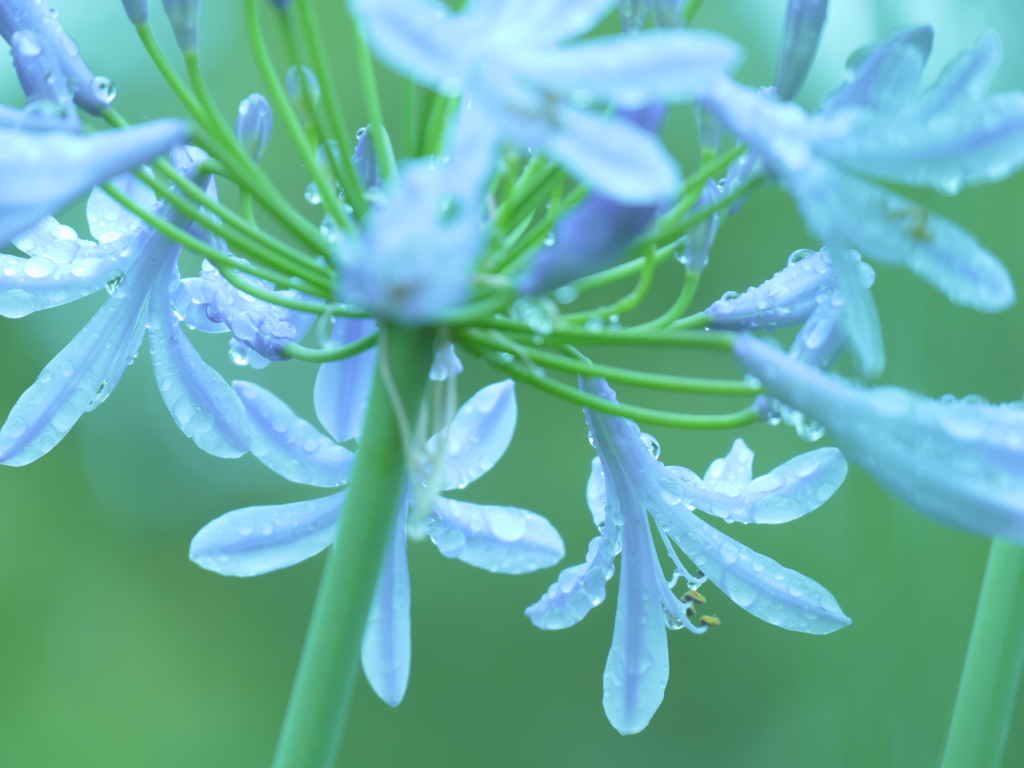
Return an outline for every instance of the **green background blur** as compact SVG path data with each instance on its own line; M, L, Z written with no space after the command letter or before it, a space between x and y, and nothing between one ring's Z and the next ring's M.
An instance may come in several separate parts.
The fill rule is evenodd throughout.
M828 586L854 623L825 638L789 633L755 620L708 585L709 610L722 618L722 628L699 637L682 632L670 635L672 672L664 703L644 733L622 738L606 722L601 705L601 677L611 635L617 579L606 603L569 631L540 632L521 614L558 574L558 568L520 578L489 574L441 557L429 543L409 547L413 584L413 668L407 700L393 711L360 682L341 763L354 766L610 766L645 764L812 768L823 766L931 766L937 763L952 705L988 543L938 525L902 507L855 467L836 497L817 513L782 527L728 529L740 541ZM155 391L145 349L111 398L48 455L25 469L0 468L0 766L92 766L117 767L262 766L269 763L323 559L248 581L202 572L186 558L190 538L202 524L232 508L315 497L316 490L289 485L248 457L230 463L205 456L177 431ZM954 307L904 271L879 267L875 292L885 326L889 365L883 380L932 395L979 393L994 401L1018 400L1024 387L1024 309L991 318ZM591 454L581 410L520 386L518 433L503 463L462 495L474 501L520 505L548 516L562 531L569 552L563 566L580 562L594 533L583 495ZM815 70L800 100L811 106L840 80L847 53L899 25L929 21L936 26L936 49L928 76L990 26L1000 31L1007 54L997 87L1024 88L1024 12L1017 2L835 0ZM696 305L766 279L795 248L815 247L785 194L766 188L724 225ZM141 50L117 0L67 0L55 4L94 70L117 80L120 109L134 121L179 112ZM98 296L18 321L0 319L0 412L4 412L106 297ZM966 226L1009 264L1018 286L1024 286L1024 177L950 198L914 191L914 197ZM772 79L784 0L707 0L698 24L732 34L749 50L741 79L759 85ZM202 35L207 72L227 110L259 85L242 37L239 4L221 1L204 7ZM313 367L293 361L256 373L229 365L222 336L196 341L228 377L251 378L276 390L309 419ZM702 471L737 435L657 431L665 461ZM722 355L643 351L604 359L680 374L736 375ZM789 428L757 426L742 434L756 452L759 475L807 446ZM280 132L267 163L299 208L305 176ZM322 13L343 82L354 81L340 0L331 0ZM677 110L667 126L668 141L692 169L694 136L688 111ZM690 410L732 409L743 404L645 395L643 403ZM669 263L643 316L671 303L682 271ZM1024 765L1024 716L1017 716L1005 765ZM471 364L459 387L463 398L496 376ZM21 104L12 71L0 72L2 100ZM364 114L353 91L344 95L354 126ZM394 79L384 76L385 93L394 107ZM65 220L81 226L81 210L71 210Z

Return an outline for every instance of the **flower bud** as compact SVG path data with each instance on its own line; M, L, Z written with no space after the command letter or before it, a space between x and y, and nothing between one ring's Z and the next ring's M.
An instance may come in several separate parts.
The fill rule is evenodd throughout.
M44 45L44 41L36 33L29 30L22 30L13 34L11 38L11 51L16 72L23 90L30 102L41 100L54 102L60 104L70 102L72 97L66 76L52 50Z
M148 0L122 0L127 15L132 23L138 25L147 23L149 19L149 13Z
M198 45L198 34L197 30L199 10L199 0L163 0L164 8L171 25L179 47L184 52L195 51Z
M34 32L40 47L45 49L57 61L74 94L74 101L81 108L95 115L103 114L113 100L116 92L109 78L95 77L80 56L78 46L67 34L58 20L56 12L43 0L12 0L0 3L0 35L13 46L13 36L19 32Z
M304 123L312 122L311 108L315 108L320 101L321 93L319 82L314 72L306 66L291 66L286 73L286 89L292 103ZM308 92L308 102L306 97L304 92Z
M262 159L268 146L273 126L273 116L270 106L265 97L258 93L254 93L244 99L239 105L235 129L236 137L248 153L258 162Z
M775 84L780 99L789 100L795 96L803 84L817 48L827 9L827 0L789 0Z

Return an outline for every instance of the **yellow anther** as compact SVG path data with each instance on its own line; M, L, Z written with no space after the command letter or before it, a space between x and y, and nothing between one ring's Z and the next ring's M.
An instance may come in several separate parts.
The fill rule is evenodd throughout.
M719 618L715 616L705 615L700 618L699 623L700 625L712 627L718 626L722 623Z
M708 601L705 597L695 590L689 590L683 596L683 601L695 603L699 605L704 605Z

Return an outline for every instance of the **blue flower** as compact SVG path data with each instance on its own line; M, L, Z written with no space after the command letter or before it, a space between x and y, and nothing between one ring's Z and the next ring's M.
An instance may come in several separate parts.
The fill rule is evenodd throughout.
M676 192L681 180L675 163L655 136L613 115L602 116L579 105L594 102L629 108L691 99L712 78L735 66L741 54L736 44L709 32L654 31L636 35L593 38L573 44L572 40L593 27L606 16L615 0L578 0L555 2L481 0L466 13L454 14L442 3L431 0L349 0L377 56L410 79L450 96L464 93L497 138L545 153L590 187L622 202L648 205Z
M189 556L200 566L224 575L252 576L293 565L325 549L332 541L346 490L327 497L281 505L248 507L230 512L209 523L194 537ZM442 554L493 572L524 573L555 564L564 556L564 545L556 530L543 517L519 508L478 504L437 497L424 521L410 521L414 531L429 535ZM409 615L410 591L406 547L406 522L415 492L409 483L396 512L395 526L375 592L362 647L363 668L374 690L390 705L397 705L404 696L410 668ZM299 418L274 395L249 382L234 382L247 410L253 434L252 454L285 479L323 487L338 487L347 482L354 455ZM513 382L505 381L481 389L461 407L448 427L427 441L425 465L416 469L430 475L432 463L439 469L442 490L462 489L493 467L510 443L516 420ZM370 353L362 353L363 357L321 367L314 398L318 416L339 441L356 436L374 361ZM338 337L366 332L366 325L359 324Z
M176 120L159 120L131 128L79 135L62 131L35 132L0 126L0 247L38 222L44 217L59 210L107 179L141 165L183 143L188 134L185 124Z
M849 460L864 467L883 487L907 505L945 524L990 537L1003 537L1024 543L1024 409L1018 404L992 405L947 397L936 401L898 387L864 388L809 366L751 336L740 336L733 350L742 367L760 380L768 394L822 424Z
M72 229L48 222L19 240L27 251L37 254L11 271L17 286L1 294L10 309L13 294L17 315L68 301L95 290L109 280L110 297L68 345L45 367L36 381L18 399L0 430L0 464L19 466L35 460L53 448L85 412L93 410L109 396L129 364L134 360L144 335L148 332L154 372L162 398L179 428L202 449L221 457L238 457L248 450L249 436L241 401L217 372L203 362L183 332L172 308L172 295L178 283L177 261L182 246L117 209L113 202L98 196L91 207L94 233L101 242L93 247L79 241ZM194 172L205 155L197 150L173 152L172 161L182 170ZM153 213L181 227L188 222L164 200L153 207ZM4 273L13 265L15 257L5 257Z
M721 78L705 102L738 137L751 145L794 196L810 228L837 254L852 248L884 263L904 265L955 303L986 312L1003 311L1014 303L1015 294L1007 269L971 235L943 217L862 178L860 174L910 185L929 185L952 193L964 184L988 183L1004 178L1024 163L1024 94L1017 92L983 96L1000 57L995 34L984 35L976 48L952 60L931 88L915 95L932 39L929 28L901 32L854 58L853 79L825 100L821 114L809 115L794 104L778 102ZM849 328L865 374L876 375L885 365L877 314L869 294L860 287L852 260L838 257L833 265L849 314Z
M846 464L838 450L828 447L800 455L763 476L752 479L752 452L738 439L729 455L714 462L702 480L685 468L664 466L656 457L657 442L642 433L633 421L586 409L592 442L597 451L586 495L600 535L591 542L585 563L564 570L545 595L526 614L541 629L558 629L574 625L605 598L605 584L613 573L615 556L622 551L619 594L612 644L604 674L604 707L611 724L622 733L634 733L645 727L662 701L669 671L666 627L702 632L715 620L691 623L692 604L705 599L694 591L707 579L714 583L739 606L762 619L783 628L824 635L850 623L831 594L819 584L756 553L711 528L692 512L697 508L731 522L778 524L796 519L826 502L845 478ZM647 514L653 517L676 571L672 582L666 580L650 531ZM602 379L581 379L581 389L615 403L615 394ZM670 590L680 575L687 580L691 591L681 601ZM677 556L673 543L700 569L691 575Z

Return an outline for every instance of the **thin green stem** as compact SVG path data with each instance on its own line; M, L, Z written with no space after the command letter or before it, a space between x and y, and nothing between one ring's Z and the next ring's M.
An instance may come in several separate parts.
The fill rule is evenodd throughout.
M645 424L674 428L702 430L738 428L757 422L761 416L751 407L733 413L708 415L675 413L609 401L548 377L543 371L536 370L510 360L463 336L462 342L491 365L514 378L572 403L616 416L626 417Z
M251 49L258 68L267 87L270 102L283 121L302 159L319 190L326 211L338 226L351 230L354 226L337 195L332 181L327 178L316 156L315 148L310 145L303 126L287 94L285 87L275 69L262 34L256 0L243 0Z
M763 392L762 388L749 385L743 381L666 375L635 371L630 369L594 363L583 357L571 358L558 354L521 345L500 336L482 334L478 332L467 331L457 338L467 337L474 342L530 360L540 366L567 373L605 378L611 381L645 388L682 393L754 397Z
M675 327L673 323L684 314L686 310L692 302L698 288L700 279L700 272L691 272L687 268L683 288L674 303L660 316L646 323L635 326L630 330L637 331L657 330L668 327Z
M1024 548L1011 542L997 539L992 541L944 754L940 768L997 768L1001 765L1024 665Z
M418 89L415 83L407 80L403 84L402 134L401 141L402 155L408 158L413 157L418 143L417 128L419 121L419 106Z
M646 295L652 285L655 267L653 252L648 255L646 268L642 270L635 286L632 291L615 302L595 309L572 313L564 314L561 319L566 322L578 322L583 323L594 317L608 318L628 312L637 307Z
M287 342L284 348L284 353L290 357L313 363L323 363L341 360L354 356L376 345L379 337L376 331L355 341L344 345L330 346L319 349L309 348L295 342Z
M273 763L273 768L329 768L334 765L358 674L361 642L377 579L396 516L406 470L402 423L415 423L426 387L433 353L433 330L385 327L377 371L370 398L360 444L337 529L333 551L328 556ZM392 401L391 392L396 393L398 402Z
M630 328L615 330L606 329L590 331L585 328L567 327L559 324L552 333L543 337L543 343L548 346L566 344L600 346L629 346L682 347L731 351L734 343L735 335L729 332L681 331L662 329L655 331L643 330L635 331ZM531 340L538 334L526 324L512 319L499 317L481 317L475 321L478 327L500 330L514 336L520 336Z
M689 0L684 11L683 17L687 26L691 23L703 4L704 0Z

